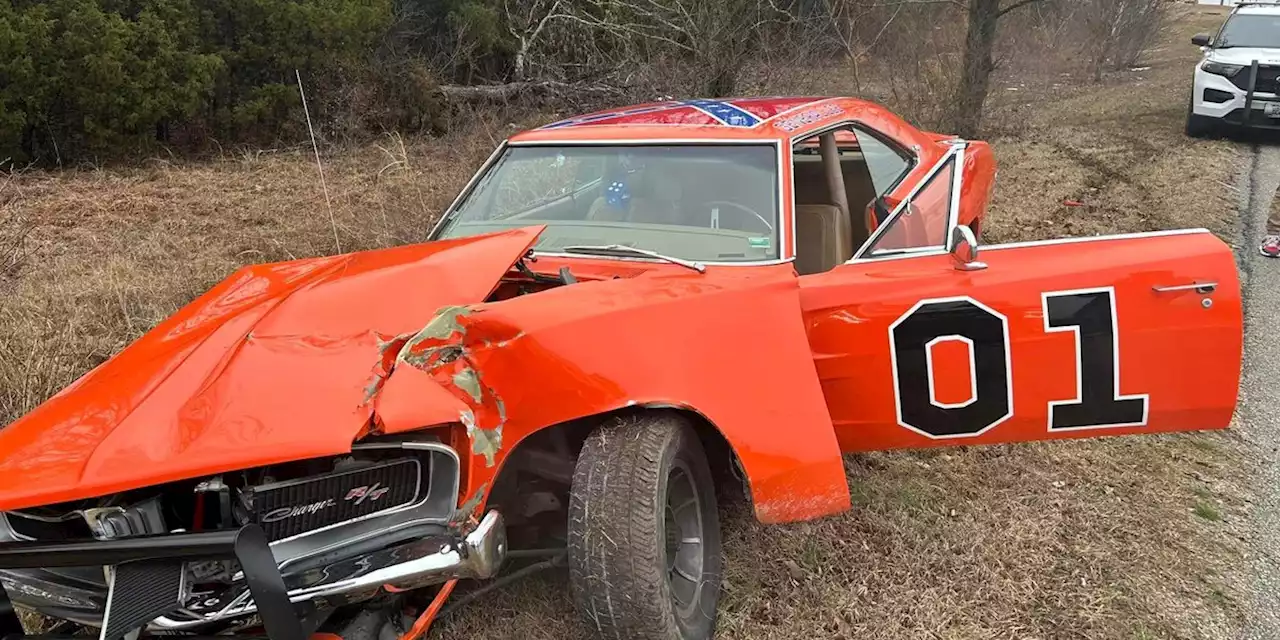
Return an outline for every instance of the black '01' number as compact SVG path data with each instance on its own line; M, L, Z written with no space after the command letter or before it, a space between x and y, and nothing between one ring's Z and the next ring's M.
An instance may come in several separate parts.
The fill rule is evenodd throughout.
M969 297L922 300L889 327L898 424L934 439L973 437L985 432L1012 416L1013 394L1008 323L1004 315ZM1076 396L1070 400L1051 401L1048 408L1050 432L1141 425L1147 421L1149 399L1146 394L1122 396L1119 391L1119 351L1114 288L1104 288L1043 293L1042 298L1045 333L1068 332L1074 333L1076 361ZM934 398L934 369L930 351L935 343L948 339L967 343L973 396L965 403L945 404ZM1055 366L1046 362L1036 366Z
M1042 297L1046 332L1073 332L1075 336L1076 374L1076 394L1073 400L1049 402L1049 430L1054 431L1145 425L1149 398L1145 395L1121 396L1119 390L1119 350L1114 288L1045 293Z
M965 297L921 301L889 327L899 424L932 438L974 437L1012 416L1012 381L1008 354L1009 342L1007 318L973 299ZM933 343L944 338L961 339L968 344L974 395L964 406L947 406L933 398L933 368L929 350Z

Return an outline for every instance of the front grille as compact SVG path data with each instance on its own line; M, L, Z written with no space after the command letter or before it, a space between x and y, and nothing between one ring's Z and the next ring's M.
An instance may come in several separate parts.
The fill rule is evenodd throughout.
M1254 91L1273 94L1280 93L1280 66L1259 65ZM1239 88L1247 91L1250 77L1250 67L1245 67L1231 79L1232 83Z
M182 560L147 560L122 564L115 567L104 624L101 631L100 640L119 640L131 631L138 628L159 616L173 612L182 607L184 569Z
M406 458L352 470L261 486L252 489L253 520L261 526L270 540L275 541L354 519L414 503L426 492L425 477L418 459Z

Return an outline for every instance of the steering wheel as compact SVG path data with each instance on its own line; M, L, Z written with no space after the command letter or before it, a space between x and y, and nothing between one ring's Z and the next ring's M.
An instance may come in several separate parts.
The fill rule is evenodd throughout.
M731 210L737 211L754 217L761 222L768 231L772 232L774 228L770 221L756 211L740 203L730 201L718 200L705 202L706 206L713 208L720 206L726 206Z

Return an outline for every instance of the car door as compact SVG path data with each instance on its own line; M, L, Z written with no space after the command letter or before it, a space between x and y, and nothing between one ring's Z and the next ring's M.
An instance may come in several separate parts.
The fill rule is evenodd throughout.
M962 148L946 156L852 260L827 272L800 277L800 297L817 371L842 450L855 451L1225 428L1235 408L1241 360L1242 318L1238 279L1231 249L1205 229L985 246L976 262L959 263L952 253L963 175Z

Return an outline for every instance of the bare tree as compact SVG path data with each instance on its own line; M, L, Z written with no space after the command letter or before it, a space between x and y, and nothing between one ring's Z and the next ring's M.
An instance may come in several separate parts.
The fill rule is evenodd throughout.
M860 27L871 21L876 9L889 7L887 3L852 0L822 0L822 6L829 23L831 31L852 67L855 89L862 92L861 65L862 58L868 54L888 31L905 6L914 3L909 1L893 3L891 15L877 26L875 36L867 40L860 31Z
M1160 27L1167 4L1164 0L1088 0L1084 20L1087 31L1088 47L1091 52L1090 67L1095 82L1101 81L1103 69L1108 65L1119 67L1133 66Z
M713 2L698 0L575 0L571 12L557 13L555 17L574 21L598 33L610 34L615 40L613 63L618 67L654 62L664 56L674 56L689 59L704 80L700 91L713 97L727 95L736 89L739 77L749 57L760 45L764 30L793 21L792 14L771 0L720 0Z
M527 67L531 50L537 45L541 36L547 32L548 25L555 21L574 19L569 6L562 0L535 0L517 3L525 6L513 9L511 0L503 0L508 30L518 43L513 62L513 75L516 82L528 81Z
M975 137L981 125L990 83L990 77L995 69L993 56L998 26L1002 18L1016 9L1045 0L1006 0L1002 8L1002 0L967 0L967 35L963 58L961 78L956 90L949 124L952 132L964 137Z

